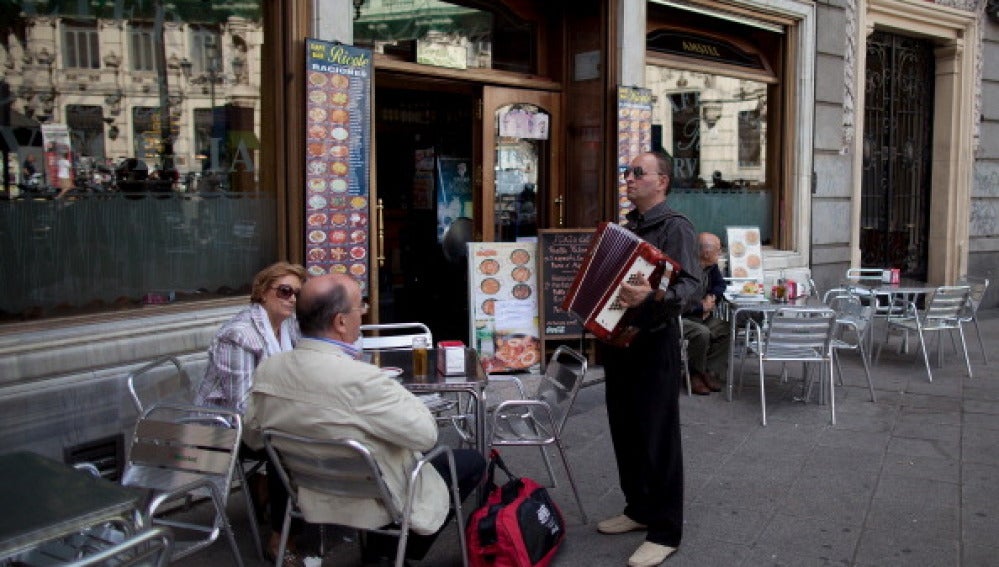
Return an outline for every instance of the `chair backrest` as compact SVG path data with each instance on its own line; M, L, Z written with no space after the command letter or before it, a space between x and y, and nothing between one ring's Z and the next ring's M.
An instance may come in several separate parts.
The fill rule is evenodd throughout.
M832 309L838 311L841 305L849 303L861 304L860 298L855 294L851 288L833 288L826 291L822 299L823 303Z
M557 433L561 433L563 427L586 374L587 366L587 360L575 350L563 345L557 348L551 357L535 394L534 399L546 402L551 407Z
M186 371L176 357L170 356L164 356L153 360L128 374L126 378L127 385L133 405L139 415L155 403L164 400L181 403L190 403L193 399L193 394L191 381ZM169 363L176 368L176 373L170 373L161 367Z
M378 464L369 450L364 444L352 439L319 439L296 435L273 429L265 429L263 435L266 450L290 496L297 502L298 488L306 488L313 491L344 497L378 500L395 522L402 522L403 511L396 505Z
M922 315L925 321L933 320L939 322L956 321L961 315L967 304L970 294L970 288L966 286L941 286L934 291L928 301Z
M159 469L165 474L173 473L198 475L209 478L218 489L218 493L224 504L228 495L239 446L242 436L242 420L239 414L230 410L169 403L159 403L145 411L136 423L129 453L125 468L125 478L129 477L131 469L139 467L146 469Z
M846 272L846 279L850 281L868 281L882 281L884 270L880 268L849 268Z
M173 536L169 529L162 527L155 527L140 532L127 538L115 545L65 564L69 567L93 567L113 565L120 566L164 567L169 564L173 542Z
M385 350L390 349L407 350L412 348L413 338L420 336L426 337L429 344L433 345L432 333L427 325L417 322L409 323L369 324L361 326L361 344L363 350Z
M967 305L967 311L964 316L970 317L974 317L987 291L990 282L988 278L965 275L957 283L958 286L968 286L970 290L969 299Z
M874 307L861 305L858 300L854 297L852 301L847 301L839 303L835 309L837 320L841 322L847 322L855 328L858 337L861 341L866 334L874 313Z
M770 323L766 333L764 356L789 348L800 349L812 349L823 354L828 352L836 315L832 309L826 308L812 308L787 307L778 309L770 319Z

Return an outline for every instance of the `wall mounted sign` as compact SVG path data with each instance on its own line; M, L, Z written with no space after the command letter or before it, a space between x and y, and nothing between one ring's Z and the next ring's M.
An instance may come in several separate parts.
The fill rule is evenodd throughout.
M370 237L369 170L372 56L370 51L336 43L306 39L306 173L305 225L306 269L312 276L333 273L349 274L358 280L363 293L367 292L369 268Z
M627 167L636 156L651 150L652 134L652 91L648 89L622 86L618 88L618 168ZM627 186L623 177L618 176L618 217L620 224L626 220L626 216L634 207L627 197Z

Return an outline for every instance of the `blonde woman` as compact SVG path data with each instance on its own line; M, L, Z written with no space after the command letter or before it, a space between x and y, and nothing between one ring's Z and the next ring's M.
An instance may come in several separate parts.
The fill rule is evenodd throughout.
M208 366L195 400L198 405L223 407L243 414L253 382L254 372L262 361L275 354L291 350L301 337L295 313L298 296L307 276L302 266L285 262L278 262L263 269L254 277L250 297L251 305L238 313L218 330L208 349ZM262 512L270 500L272 534L266 552L273 557L277 550L287 496L264 451L256 451L244 445L240 451L242 456L267 461L268 472L265 486L257 475L250 480L257 509ZM296 567L303 565L302 560L294 551L287 551L282 563L285 567Z

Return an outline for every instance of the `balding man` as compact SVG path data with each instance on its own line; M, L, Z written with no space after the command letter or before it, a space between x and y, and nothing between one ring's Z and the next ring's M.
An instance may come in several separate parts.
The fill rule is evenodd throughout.
M708 232L702 232L699 236L699 260L703 272L701 280L703 292L701 302L695 305L684 314L683 323L684 338L688 341L688 360L691 376L691 390L698 395L704 395L721 390L720 377L726 374L726 368L730 346L730 331L729 324L714 315L718 303L724 300L724 292L727 285L717 264L721 248L721 242L717 236Z
M378 463L390 490L397 495L404 494L408 476L421 452L431 450L438 440L437 422L424 403L376 366L361 361L354 345L360 335L361 318L369 309L354 278L338 274L309 279L303 286L296 307L302 338L293 350L269 358L257 368L246 416L247 429L253 434L269 428L320 439L351 438L368 446ZM432 461L433 467L423 469L411 517L413 535L408 539L407 558L421 559L449 517L448 470L446 457ZM389 525L392 519L375 500L359 500L299 489L299 500L306 522L328 523L375 529ZM478 484L485 469L485 460L476 450L454 450L460 492L463 500ZM368 560L394 556L396 539L370 533L365 553Z
M608 419L625 505L622 513L598 523L597 530L605 534L618 534L639 530L647 531L645 540L628 559L628 567L652 567L665 561L680 545L683 523L683 469L678 400L681 376L679 315L701 296L696 232L690 220L666 204L673 162L667 154L649 152L637 156L623 172L628 198L636 207L628 215L627 228L681 264L682 268L674 283L665 288L653 289L642 276L634 285L623 284L618 300L636 315L635 319L641 331L629 347L623 349L601 343L600 354L606 374L605 390Z

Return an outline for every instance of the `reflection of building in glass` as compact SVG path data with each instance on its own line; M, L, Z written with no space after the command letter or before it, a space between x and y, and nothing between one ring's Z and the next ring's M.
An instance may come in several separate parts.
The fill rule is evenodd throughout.
M178 174L225 169L240 143L246 145L255 163L260 117L260 53L264 35L257 8L239 8L215 1L207 11L205 1L181 0L166 6L159 2L124 2L108 8L95 8L86 3L62 3L58 13L44 14L25 3L17 20L1 24L0 60L4 61L3 79L9 86L12 123L28 130L46 123L64 123L69 126L75 156L99 163L117 163L126 158L139 158L155 169L176 169Z
M647 81L658 102L654 109L654 123L662 125L662 145L674 158L674 187L705 188L759 187L766 182L766 123L767 87L765 83L700 72L685 71L649 66L646 73Z

